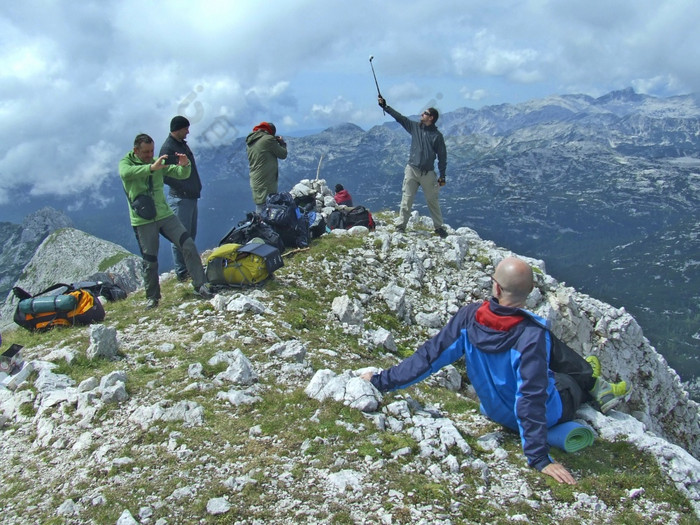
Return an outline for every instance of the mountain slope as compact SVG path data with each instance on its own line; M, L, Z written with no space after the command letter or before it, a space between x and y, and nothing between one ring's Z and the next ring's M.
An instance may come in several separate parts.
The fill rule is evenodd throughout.
M25 217L22 224L0 223L0 297L5 297L15 283L24 267L31 258L39 245L50 233L58 229L68 227L72 225L70 218L64 213L48 207L44 207L38 211L30 214Z

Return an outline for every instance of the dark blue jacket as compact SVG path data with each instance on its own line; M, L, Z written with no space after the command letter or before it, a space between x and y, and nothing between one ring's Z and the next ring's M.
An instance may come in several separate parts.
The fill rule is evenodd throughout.
M477 303L461 308L439 333L420 347L414 354L397 365L373 376L372 383L380 392L405 388L420 381L461 357L465 357L468 376L480 400L482 413L494 421L519 432L524 453L530 466L540 470L553 461L548 455L547 429L558 422L562 415L561 399L555 387L554 374L549 368L551 336L544 319L528 311L499 305L495 298L488 302Z

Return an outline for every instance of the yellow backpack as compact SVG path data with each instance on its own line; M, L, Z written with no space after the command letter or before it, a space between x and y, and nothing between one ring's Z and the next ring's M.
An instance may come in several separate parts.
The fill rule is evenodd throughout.
M245 245L232 243L224 244L214 249L207 259L206 266L206 274L208 282L215 285L256 285L271 276L274 271L283 266L283 262L279 250L275 247L262 243L251 242Z

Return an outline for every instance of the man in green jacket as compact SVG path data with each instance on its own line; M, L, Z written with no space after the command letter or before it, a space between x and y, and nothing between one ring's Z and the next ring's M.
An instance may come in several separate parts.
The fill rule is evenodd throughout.
M252 191L253 200L256 206L256 213L262 213L267 196L278 192L278 159L285 159L287 155L287 145L281 136L275 136L276 129L273 123L262 122L254 127L252 132L246 138L247 153L250 167L250 183Z
M178 160L176 164L164 164L168 155L162 155L154 161L154 140L146 134L138 134L135 139L133 151L129 152L119 163L119 172L129 204L130 219L143 259L143 273L148 309L157 307L161 297L158 273L159 234L161 234L182 251L187 269L192 278L195 294L203 298L211 298L212 294L209 289L199 254L192 238L166 202L164 192L164 176L176 179L187 179L190 175L190 162L186 155L175 153ZM145 194L153 199L156 214L152 217L145 218L136 213L133 204L135 198Z

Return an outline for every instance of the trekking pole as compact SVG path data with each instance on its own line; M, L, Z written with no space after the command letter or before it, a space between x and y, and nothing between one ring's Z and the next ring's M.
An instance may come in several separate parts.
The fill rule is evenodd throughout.
M372 60L374 59L373 55L370 55L369 60L371 67L374 79L378 94L378 98L379 97L383 98L380 92L375 72L373 66ZM384 109L382 107L384 116L386 113Z

